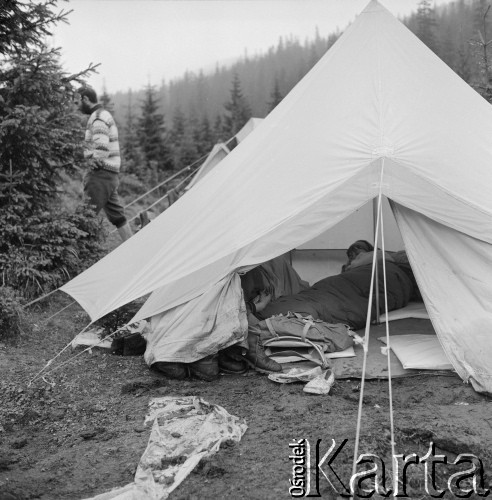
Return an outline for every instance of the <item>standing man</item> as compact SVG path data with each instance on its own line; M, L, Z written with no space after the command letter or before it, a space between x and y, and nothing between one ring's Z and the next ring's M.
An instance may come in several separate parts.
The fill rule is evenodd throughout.
M98 101L96 92L91 87L82 87L77 91L75 102L81 112L89 116L86 128L85 139L84 157L90 161L90 168L84 178L84 192L95 209L97 214L102 208L108 219L117 229L122 240L125 241L132 236L132 231L125 216L123 207L120 201L117 190L119 183L119 174L121 162L117 128L114 120L110 112L104 109Z

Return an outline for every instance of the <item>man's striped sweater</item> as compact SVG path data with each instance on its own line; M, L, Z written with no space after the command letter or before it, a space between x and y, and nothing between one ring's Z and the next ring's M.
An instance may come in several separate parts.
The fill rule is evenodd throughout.
M93 111L88 120L85 136L86 146L84 153L84 157L93 160L94 168L99 168L113 172L118 173L120 170L121 161L117 127L111 113L102 108L101 104L97 104L93 109Z

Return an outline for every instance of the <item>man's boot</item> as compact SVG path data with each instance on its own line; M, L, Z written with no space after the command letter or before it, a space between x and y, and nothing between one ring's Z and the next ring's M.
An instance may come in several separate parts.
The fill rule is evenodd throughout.
M126 224L118 228L118 232L122 241L123 242L129 239L133 234L133 233L129 224L125 223Z
M157 370L161 372L169 378L181 380L186 378L188 375L188 371L186 365L182 363L174 362L156 362L151 365L151 369Z
M205 357L197 361L188 364L188 369L191 376L208 382L213 381L219 378L219 373L218 354L214 354Z
M248 331L248 350L244 357L247 363L255 370L262 373L282 372L282 366L278 363L270 358L266 355L259 335Z
M245 362L244 357L240 351L240 347L238 350L235 345L220 351L219 352L218 363L219 361L219 368L221 372L231 374L244 374L248 369L247 363Z

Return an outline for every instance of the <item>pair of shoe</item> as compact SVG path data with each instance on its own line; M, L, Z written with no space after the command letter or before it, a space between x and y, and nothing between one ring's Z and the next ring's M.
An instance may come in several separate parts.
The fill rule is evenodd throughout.
M285 372L281 372L271 373L268 375L268 379L275 382L284 384L300 382L306 383L309 382L323 373L323 372L320 366L317 366L313 368L301 368L295 367L290 369Z
M246 352L244 357L246 362L255 370L261 373L265 373L267 374L277 372L282 372L282 366L274 360L268 357L265 352L259 334L250 331L248 334L248 351Z
M200 380L206 381L208 382L216 380L219 376L219 369L218 354L214 354L205 357L188 365L188 368L191 376Z
M184 363L172 362L156 362L151 365L151 368L160 372L164 374L168 378L181 380L188 377L188 371L187 367Z
M322 373L311 380L304 386L303 391L307 393L316 394L328 394L335 381L335 377L333 371L329 369L322 372Z
M219 373L218 354L213 354L192 363L166 362L157 362L152 364L152 368L161 372L169 378L180 380L182 380L190 376L205 381L212 381L218 379Z
M234 345L219 352L218 362L220 371L227 374L244 374L248 369L247 365L242 354L241 349L239 346Z

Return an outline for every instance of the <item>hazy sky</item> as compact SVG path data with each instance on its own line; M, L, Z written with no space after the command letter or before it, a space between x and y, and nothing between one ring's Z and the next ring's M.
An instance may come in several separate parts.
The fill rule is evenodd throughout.
M101 63L98 74L91 77L88 82L99 92L105 85L108 92L141 88L148 83L157 84L182 76L186 70L197 72L201 69L208 71L214 68L216 63L226 64L246 53L250 56L263 53L270 47L276 45L281 36L295 35L301 42L313 38L317 28L323 37L339 29L343 30L368 4L370 0L71 0L57 5L65 10L72 10L68 17L69 25L61 24L55 29L54 45L62 47L62 65L67 72L77 72L87 67L89 63ZM381 4L397 16L404 16L416 10L419 0L380 0ZM436 5L450 0L435 0Z

